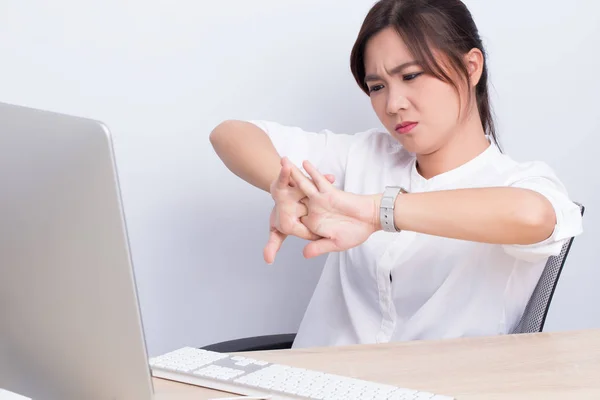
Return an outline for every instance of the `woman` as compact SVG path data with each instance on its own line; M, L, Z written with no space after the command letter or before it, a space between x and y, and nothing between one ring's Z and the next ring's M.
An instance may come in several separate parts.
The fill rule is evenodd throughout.
M381 0L368 12L351 54L351 70L360 88L369 96L374 110L387 132L376 129L354 134L314 133L268 121L226 121L215 128L210 137L216 152L230 170L249 183L270 192L275 202L271 220L271 235L263 253L270 264L288 234L310 240L304 251L306 258L329 253L326 265L298 332L294 347L324 346L510 333L518 322L549 256L558 254L566 240L583 232L579 208L570 200L565 188L548 166L540 162L519 163L500 152L490 111L485 50L469 11L459 0ZM302 164L310 179L299 170Z

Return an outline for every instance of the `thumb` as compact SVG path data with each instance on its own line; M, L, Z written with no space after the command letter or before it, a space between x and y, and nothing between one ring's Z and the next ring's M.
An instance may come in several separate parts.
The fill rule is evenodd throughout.
M279 250L284 240L286 239L287 235L284 234L273 228L270 233L268 241L264 249L263 254L264 259L267 264L271 265L275 260L276 254Z
M304 248L303 254L305 258L311 258L319 256L328 253L338 251L338 247L332 239L323 238L312 242L308 243Z

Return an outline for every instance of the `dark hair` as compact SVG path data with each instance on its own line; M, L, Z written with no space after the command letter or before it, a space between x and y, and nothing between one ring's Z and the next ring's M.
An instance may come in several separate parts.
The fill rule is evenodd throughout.
M371 8L364 21L352 50L350 63L353 76L363 91L369 95L368 87L364 81L365 75L364 54L367 42L376 34L389 27L394 28L402 38L411 52L426 72L452 85L459 93L458 86L444 70L434 55L432 49L441 51L447 58L452 68L463 76L465 82L469 82L469 74L462 57L475 47L483 53L484 60L482 75L476 87L476 97L478 109L485 133L489 135L498 144L492 113L488 89L488 78L487 57L478 30L470 12L460 0L380 0Z

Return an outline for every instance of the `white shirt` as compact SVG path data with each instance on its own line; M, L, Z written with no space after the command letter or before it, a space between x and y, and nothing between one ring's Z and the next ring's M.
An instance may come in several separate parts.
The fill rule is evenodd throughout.
M426 180L417 172L415 156L407 151L387 132L375 129L354 134L335 134L329 131L316 133L267 121L251 121L266 132L280 155L288 157L298 167L304 160L309 160L322 172L336 176L336 186L346 191L361 194L383 193L385 186L402 186L410 192L424 192L449 189L496 186L511 186L532 189L546 196L555 209L557 221L553 234L545 241L532 245L495 245L458 240L405 231L399 233L377 232L361 245L342 252L329 254L321 276L304 316L293 347L311 347L502 334L510 333L518 322L549 256L559 254L565 241L582 233L582 218L578 206L569 199L566 189L548 166L541 162L518 163L502 153L493 144L476 158L455 169Z

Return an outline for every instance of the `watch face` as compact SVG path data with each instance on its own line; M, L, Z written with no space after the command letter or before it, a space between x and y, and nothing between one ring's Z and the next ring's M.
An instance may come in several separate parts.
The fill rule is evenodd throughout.
M385 188L384 195L390 196L394 195L394 190L398 190L401 193L409 193L404 187L396 186L386 186Z

